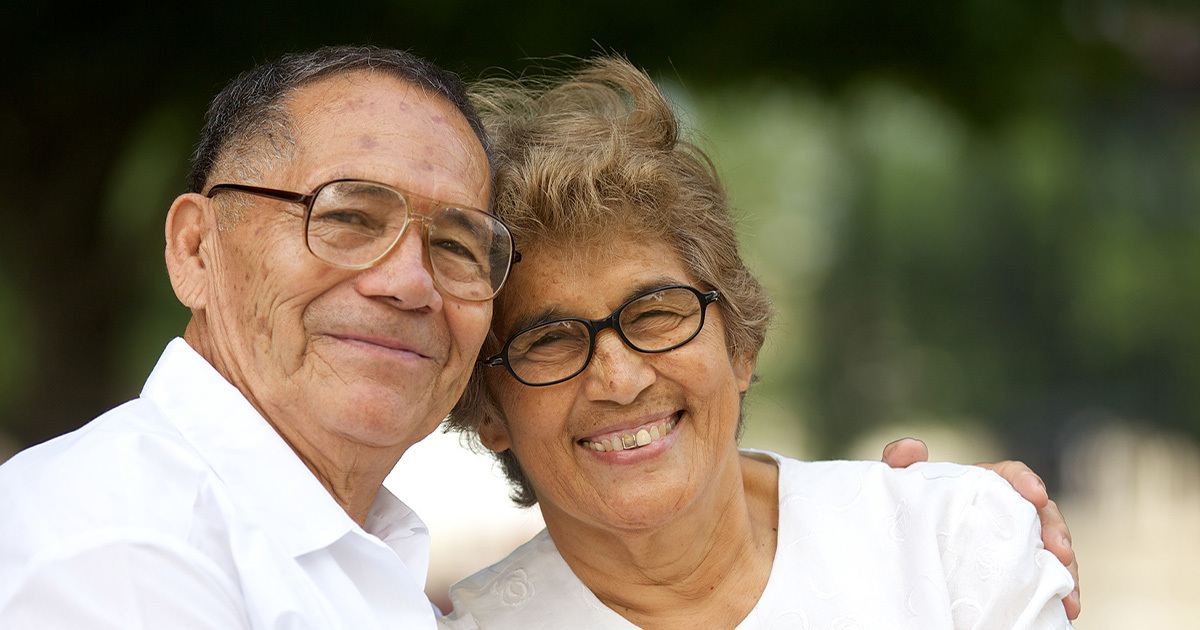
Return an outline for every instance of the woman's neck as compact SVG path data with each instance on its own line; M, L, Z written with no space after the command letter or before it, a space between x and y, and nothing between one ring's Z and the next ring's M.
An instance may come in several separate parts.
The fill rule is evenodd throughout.
M601 601L635 625L647 630L687 627L734 628L754 607L766 586L771 571L776 546L778 515L778 466L745 457L737 457L737 465L715 479L709 490L665 524L650 530L620 531L603 530L548 514L545 521L558 549L572 570Z

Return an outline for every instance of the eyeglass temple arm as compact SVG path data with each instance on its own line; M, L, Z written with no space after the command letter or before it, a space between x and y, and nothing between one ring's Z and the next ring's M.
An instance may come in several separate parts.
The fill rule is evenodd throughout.
M206 196L211 198L213 194L221 190L229 190L242 192L293 203L307 204L314 195L254 186L237 184L220 184L212 187L209 191Z

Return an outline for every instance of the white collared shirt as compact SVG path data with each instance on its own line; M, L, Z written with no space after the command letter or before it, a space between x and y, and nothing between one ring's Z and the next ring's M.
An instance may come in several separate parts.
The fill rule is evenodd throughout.
M352 520L282 439L242 395L180 338L170 342L138 398L110 411L80 429L20 453L0 467L0 629L111 628L231 629L246 628L387 630L434 628L434 612L423 591L429 560L429 535L421 519L386 489L380 488L363 529Z

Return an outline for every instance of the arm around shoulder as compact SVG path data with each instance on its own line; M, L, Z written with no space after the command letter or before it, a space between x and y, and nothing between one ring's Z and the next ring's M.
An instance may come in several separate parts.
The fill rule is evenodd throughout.
M1034 508L1012 490L1009 484L989 471L978 476L974 494L965 504L943 539L943 563L945 567L955 627L1006 630L1071 628L1061 600L1073 589L1073 579L1065 567L1042 546L1039 521Z

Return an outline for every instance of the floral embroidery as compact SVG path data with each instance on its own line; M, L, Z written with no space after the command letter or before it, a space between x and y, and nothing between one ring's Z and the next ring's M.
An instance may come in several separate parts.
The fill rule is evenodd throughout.
M523 604L534 595L534 589L528 578L524 569L515 569L496 582L493 586L493 591L504 605L512 607L519 606Z

